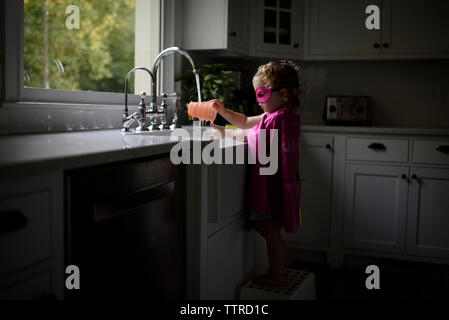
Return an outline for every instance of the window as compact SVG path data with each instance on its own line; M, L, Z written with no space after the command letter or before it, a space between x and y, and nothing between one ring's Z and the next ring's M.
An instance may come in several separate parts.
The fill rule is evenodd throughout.
M24 52L24 87L71 90L123 93L123 80L128 71L134 67L135 53L135 20L136 0L98 0L94 1L82 0L24 0L24 40L23 44ZM130 79L130 93L134 92L134 79Z
M5 103L9 105L14 102L29 103L39 102L78 105L94 104L99 105L123 105L124 80L128 71L135 66L143 66L150 68L161 47L161 20L162 0L21 0L5 2L5 26L6 44L5 85ZM138 71L129 80L129 92L134 93L145 91L150 95L150 78L143 72Z
M32 71L36 63L26 61L25 54L33 57L25 46L26 33L24 29L28 22L24 15L27 5L25 0L0 1L1 31L0 78L1 103L0 108L0 134L56 132L76 130L91 130L121 128L121 118L124 100L123 96L125 73L117 82L118 93L111 84L103 91L94 87L75 87L64 82L69 76L66 72L75 77L70 68L70 53L49 58L48 71L50 78L47 82L50 89L45 88L45 81L37 82L35 75L43 74L45 63L41 63L41 71ZM180 20L182 16L182 0L135 0L134 17L134 37L128 37L127 41L134 44L134 66L143 66L151 68L155 58L162 48L177 46L181 40ZM181 69L181 62L172 55L164 60L158 73L158 93L179 90L174 81L175 70ZM129 83L134 85L134 93L145 92L150 95L150 78L144 71L137 71ZM83 15L83 3L113 3L117 0L73 0L69 3L79 8L79 29L70 29L77 31L84 27L82 22L90 20ZM63 26L67 27L67 17L69 25L76 26L74 10L68 10L66 5ZM138 111L139 96L130 94L128 99L130 111ZM34 59L43 58L43 43L40 48L35 44ZM109 72L115 68L119 68L124 59L110 62ZM67 0L48 0L49 4L52 2L68 4ZM49 56L54 44L47 39ZM42 23L34 26L35 30L44 26ZM55 78L51 78L52 72L56 73ZM42 34L37 36L43 41ZM94 68L89 72L96 73ZM66 37L61 41L69 41ZM48 23L53 23L49 17ZM131 21L130 15L126 20Z

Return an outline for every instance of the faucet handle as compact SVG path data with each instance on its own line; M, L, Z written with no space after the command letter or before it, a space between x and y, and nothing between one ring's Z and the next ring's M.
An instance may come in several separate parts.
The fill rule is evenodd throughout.
M167 94L163 93L162 94L161 108L161 112L165 113L167 109Z
M143 90L141 93L140 91L140 101L139 106L145 105L145 100L146 94Z

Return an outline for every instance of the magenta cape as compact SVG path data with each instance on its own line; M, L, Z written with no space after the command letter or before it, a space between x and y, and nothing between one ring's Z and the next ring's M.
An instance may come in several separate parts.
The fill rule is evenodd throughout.
M301 183L299 180L299 150L300 120L299 116L286 108L281 108L273 112L265 114L260 122L247 133L247 139L251 157L256 160L256 164L250 165L250 187L249 210L258 214L279 218L286 232L294 233L302 223L300 208ZM270 129L278 129L278 165L277 172L273 175L260 175L260 168L268 168L270 164L262 165L256 156L259 148L261 129L266 129L266 150L265 155L270 155L273 144L274 134ZM269 157L273 162L273 156Z

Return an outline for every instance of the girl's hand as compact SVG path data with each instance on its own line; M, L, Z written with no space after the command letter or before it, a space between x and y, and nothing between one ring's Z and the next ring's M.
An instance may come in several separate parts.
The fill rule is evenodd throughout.
M222 115L225 111L224 103L221 101L217 99L215 99L211 100L216 102L217 103L213 105L214 110L215 110L220 114Z
M209 124L215 129L218 130L221 135L221 138L224 138L225 136L225 127L217 125L213 123Z

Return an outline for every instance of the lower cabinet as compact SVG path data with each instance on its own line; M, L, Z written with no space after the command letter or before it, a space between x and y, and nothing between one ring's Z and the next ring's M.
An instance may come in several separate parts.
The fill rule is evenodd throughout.
M409 207L407 219L407 253L431 257L445 258L449 258L449 169L443 169L419 167L412 167L409 172L411 177L408 201Z
M345 168L344 218L343 243L345 248L364 249L387 252L403 252L405 247L405 232L407 211L408 167L396 166L384 166L353 164L347 164Z
M265 271L268 267L268 261L264 239L253 230L249 231L244 229L244 224L245 218L241 217L210 236L207 240L206 279L204 299L219 299L223 300L238 299L240 287L253 275Z
M344 221L343 242L345 248L397 253L436 258L449 258L449 234L447 230L449 223L449 169L444 169L420 167L367 165L359 164L346 164L345 173Z
M301 187L301 205L302 225L295 234L285 232L285 237L294 247L294 243L319 246L328 246L330 238L331 208L332 179L333 165L333 137L326 136L302 135L300 145L300 172L302 180Z
M32 277L23 279L16 283L12 285L4 287L0 292L0 300L40 300L55 299L57 298L52 287L52 275L50 271L46 271L33 276Z
M32 299L63 298L63 213L63 178L61 172L33 176L0 181L0 299Z

